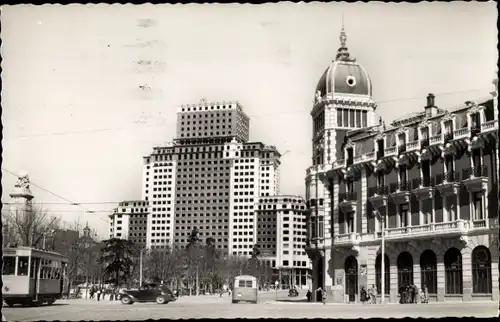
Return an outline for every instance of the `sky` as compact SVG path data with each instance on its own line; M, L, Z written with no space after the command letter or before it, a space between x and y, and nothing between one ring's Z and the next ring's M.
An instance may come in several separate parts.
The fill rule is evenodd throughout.
M373 98L378 104L377 113L388 122L409 113L422 110L428 93L436 94L436 104L442 109L452 109L467 100L480 100L493 90L492 81L497 72L497 12L495 3L436 2L406 3L323 3L295 4L285 3L262 5L84 5L2 6L2 77L3 169L18 173L22 170L29 174L35 199L52 215L61 217L65 222L86 221L104 237L108 234L107 217L120 200L141 199L142 157L150 153L153 147L171 141L175 135L176 110L181 104L198 103L202 97L209 101L238 100L250 117L250 140L275 145L283 154L281 169L281 193L304 195L306 168L311 165L312 120L309 114L318 80L337 53L343 14L349 52L370 74L373 86ZM3 202L7 202L17 178L2 170ZM68 201L88 204L81 207L68 205Z

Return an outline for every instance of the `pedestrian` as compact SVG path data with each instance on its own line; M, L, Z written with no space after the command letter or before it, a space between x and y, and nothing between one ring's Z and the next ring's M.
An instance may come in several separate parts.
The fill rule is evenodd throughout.
M366 287L362 287L360 294L361 302L364 304L366 304L367 299L368 295L367 297L367 292L365 288Z
M421 295L421 302L424 303L428 303L429 297L427 285L424 285L423 292Z
M405 291L404 293L405 287L404 285L400 285L398 292L399 291L400 298L399 303L402 304L404 303Z
M101 293L101 289L98 289L96 293L98 294L96 294L97 296L97 301L99 302L100 301Z
M371 303L374 304L376 304L377 291L375 286L376 285L372 284L370 295L371 299Z
M311 301L312 293L310 289L309 289L307 293L306 294L307 301L309 302Z

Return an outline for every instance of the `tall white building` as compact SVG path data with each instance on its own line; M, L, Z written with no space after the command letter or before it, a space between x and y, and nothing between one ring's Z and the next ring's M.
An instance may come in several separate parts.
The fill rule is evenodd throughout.
M299 196L285 195L263 196L257 199L255 213L257 218L257 242L259 246L261 260L268 262L279 276L280 285L284 287L294 286L305 287L311 286L311 261L306 253L307 226L306 204L303 198Z
M147 223L149 212L149 202L142 200L132 200L128 201L124 201L120 202L117 208L116 207L113 214L109 215L110 221L110 238L128 239L139 245L146 247L150 247L147 244L147 239L151 234L148 228L150 227Z

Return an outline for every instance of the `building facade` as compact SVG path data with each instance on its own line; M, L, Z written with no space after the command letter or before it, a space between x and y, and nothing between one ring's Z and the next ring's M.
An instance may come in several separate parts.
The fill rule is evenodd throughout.
M152 243L152 239L158 239L160 236L164 238L169 236L167 230L153 229L157 227L148 224L149 214L149 202L142 200L131 200L129 201L123 201L119 203L118 207L114 210L113 214L109 215L110 221L110 238L128 239L140 246L149 248Z
M239 102L207 102L203 100L198 104L186 105L179 108L177 116L177 134L173 142L153 149L153 153L144 157L142 199L149 203L147 247L158 248L171 247L181 249L186 246L189 235L196 228L201 239L210 237L215 239L215 247L221 251L229 254L249 256L256 241L256 220L253 206L260 195L272 195L279 192L279 176L280 154L274 146L268 146L260 142L248 142L249 134L249 119ZM157 238L158 230L166 233Z
M385 297L387 302L396 302L399 297L398 291L401 286L414 284L421 288L427 286L432 301L498 300L498 165L498 117L494 100L488 99L481 103L468 102L451 111L438 108L433 94L429 95L424 109L401 118L387 126L375 116L376 105L371 99L371 83L365 70L350 57L346 47L346 35L342 29L340 47L335 60L320 79L312 112L314 128L313 149L313 165L307 169L306 182L309 234L307 252L313 262L313 288L321 287L329 292L329 300L347 302L358 301L361 288L376 285L381 294L382 231L385 242L384 257Z
M301 288L311 287L311 262L305 251L307 235L306 222L306 208L304 199L300 196L282 195L270 196L263 196L258 199L255 211L257 219L257 243L259 247L260 255L261 260L268 263L273 269L278 277L282 288L287 288L291 286L297 286Z

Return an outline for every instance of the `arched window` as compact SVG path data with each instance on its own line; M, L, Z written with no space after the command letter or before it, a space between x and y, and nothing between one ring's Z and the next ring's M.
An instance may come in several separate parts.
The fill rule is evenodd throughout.
M478 246L473 250L472 255L472 265L473 287L473 293L492 294L492 287L491 264L491 255L489 249L483 246Z
M461 254L459 250L455 248L451 248L444 254L445 274L445 294L463 294L462 264L462 258Z
M389 258L386 254L385 256L384 269L385 273L384 278L385 279L384 284L385 294L390 294L390 263ZM381 295L381 273L382 267L381 254L379 254L376 259L375 265L376 277L376 281L377 293Z
M431 250L427 250L422 253L420 258L421 276L421 289L423 290L425 285L426 287L427 285L428 293L433 294L437 294L437 258L435 253Z
M354 256L350 256L346 259L344 268L345 270L345 286L346 284L345 292L349 297L349 302L355 302L355 297L358 292L358 264L356 259Z
M410 253L404 252L399 255L397 260L398 278L398 289L403 286L413 285L413 259Z

